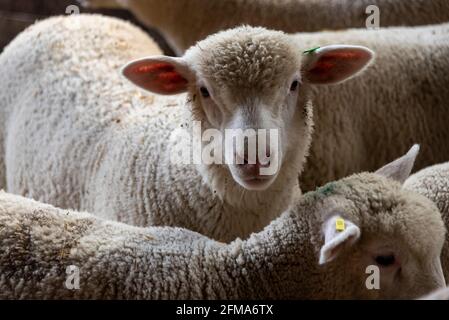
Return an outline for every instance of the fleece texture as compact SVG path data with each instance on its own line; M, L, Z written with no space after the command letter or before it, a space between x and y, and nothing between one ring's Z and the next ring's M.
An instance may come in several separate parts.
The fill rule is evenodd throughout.
M426 269L426 257L440 254L445 230L439 212L429 199L402 188L400 184L374 174L363 173L335 182L306 195L288 211L260 232L243 241L239 239L227 245L185 229L165 227L139 228L100 219L88 214L59 209L4 192L0 193L0 282L0 298L9 299L251 299L415 298L438 288ZM367 250L374 244L402 247L402 254L410 254L402 266L401 281L379 290L367 290L365 267L373 261L365 261ZM324 220L336 212L359 227L362 235L358 242L344 251L334 260L323 266L318 265L319 250L323 245L322 225ZM65 284L71 282L72 265L79 269L79 290L69 290Z
M336 0L332 1L326 0L229 0L223 1L193 0L79 0L83 3L95 7L125 7L135 14L146 25L157 28L165 37L179 55L197 42L205 37L221 30L245 24L279 30L291 33L352 28L365 28L368 15L366 11L368 6L373 5L379 7L380 27L397 26L413 26L443 23L449 21L449 2L445 0Z
M285 163L276 180L268 189L261 191L249 191L235 183L226 165L217 165L208 182L203 176L204 166L173 162L171 157L175 150L186 143L184 132L191 132L193 116L201 113L191 107L196 96L183 94L172 97L143 94L120 75L120 68L133 59L161 53L154 42L138 29L123 21L99 16L81 15L76 17L54 18L36 24L17 37L0 56L0 110L2 158L1 183L9 192L22 195L60 207L92 212L102 217L138 226L160 225L184 227L222 241L231 241L238 237L246 237L252 232L259 231L288 208L294 198L300 194L297 177L302 167L311 136L310 106L305 102L307 112L295 110L298 126L293 130L298 142L285 157ZM285 35L260 29L245 28L240 38L242 42L254 33L261 42L259 51L263 53L265 34L274 39ZM284 56L281 52L272 58L274 63Z
M409 177L404 186L406 188L425 196L434 202L437 206L441 213L446 226L449 226L449 163L443 163L437 165L431 166L420 171ZM442 253L442 259L443 269L445 272L446 279L449 279L449 235L446 235L446 241Z

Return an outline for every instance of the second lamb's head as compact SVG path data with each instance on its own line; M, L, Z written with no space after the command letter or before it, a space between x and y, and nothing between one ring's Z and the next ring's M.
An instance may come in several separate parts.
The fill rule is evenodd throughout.
M325 186L305 196L302 205L297 206L297 211L310 218L311 238L316 251L319 255L319 263L329 290L322 292L324 298L404 299L415 298L446 285L441 263L441 252L445 239L445 227L439 211L434 203L423 196L405 189L402 184L408 178L419 150L418 146L414 146L407 154L373 173L356 174ZM305 207L306 202L316 210Z
M308 93L309 86L341 83L361 72L373 58L373 53L365 47L338 45L319 48L307 52L287 34L262 28L241 27L211 35L190 49L180 58L161 56L150 57L131 62L124 68L123 73L131 82L148 91L158 94L173 95L187 92L191 103L193 119L200 122L202 132L208 131L203 142L203 147L218 140L222 148L221 154L213 154L219 161L206 167L206 175L211 175L208 181L214 180L216 175L229 175L237 184L248 190L266 190L277 180L297 181L297 174L301 172L311 139L312 127L312 111Z

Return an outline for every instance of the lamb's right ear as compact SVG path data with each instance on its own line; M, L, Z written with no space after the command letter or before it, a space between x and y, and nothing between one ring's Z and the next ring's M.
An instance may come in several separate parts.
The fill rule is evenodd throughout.
M344 251L345 248L351 246L359 240L361 233L360 228L352 222L337 215L333 215L324 222L322 229L323 235L324 233L325 242L320 251L319 265L325 264L333 260Z
M305 56L303 67L303 71L304 75L309 82L313 84L335 84L343 82L355 76L364 70L374 58L374 52L367 48L362 46L346 45L331 45L313 49L304 52Z
M122 70L122 75L137 86L153 93L165 95L171 95L186 92L188 88L188 83L194 79L194 75L183 58L177 58L165 56L154 56L133 61L124 66Z
M399 182L403 185L410 175L414 165L414 163L419 152L420 146L416 144L403 156L396 160L379 169L376 173Z

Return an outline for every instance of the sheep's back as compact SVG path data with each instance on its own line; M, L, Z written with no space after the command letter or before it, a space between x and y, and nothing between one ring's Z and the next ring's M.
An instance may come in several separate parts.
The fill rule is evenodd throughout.
M87 213L64 210L0 191L0 244L9 250L2 250L0 254L0 298L5 299L177 299L202 298L206 294L212 295L216 292L204 293L202 284L207 283L206 277L216 277L212 283L217 287L217 270L214 262L222 245L194 232L177 228L139 228L99 219ZM79 290L69 290L66 284L70 282L70 266L79 268L80 286Z
M2 141L5 146L5 157L7 189L12 192L32 197L62 207L79 208L81 195L84 191L84 182L89 174L98 156L98 143L107 132L119 124L123 116L153 105L155 98L141 94L120 75L120 68L132 59L162 53L156 44L139 29L126 22L116 19L93 15L81 15L68 17L55 17L33 25L17 37L5 50L0 57L0 97Z

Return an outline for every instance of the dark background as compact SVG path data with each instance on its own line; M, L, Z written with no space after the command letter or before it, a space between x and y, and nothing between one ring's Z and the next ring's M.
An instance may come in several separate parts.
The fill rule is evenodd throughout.
M41 20L54 15L64 15L68 6L73 5L77 5L80 9L81 13L99 13L113 16L132 21L147 31L159 44L166 54L173 55L173 51L169 47L157 31L144 27L136 20L132 14L124 10L89 10L80 6L75 0L0 0L0 52L15 36L37 20Z

